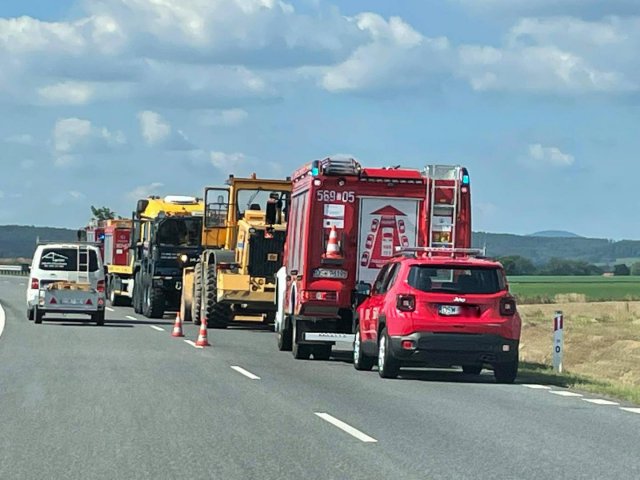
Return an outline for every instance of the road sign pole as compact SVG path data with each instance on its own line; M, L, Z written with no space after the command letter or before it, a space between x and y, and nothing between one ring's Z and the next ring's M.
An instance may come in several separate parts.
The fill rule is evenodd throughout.
M563 369L564 335L564 320L562 311L556 311L555 314L553 323L554 327L553 354L553 368L555 372L562 373Z

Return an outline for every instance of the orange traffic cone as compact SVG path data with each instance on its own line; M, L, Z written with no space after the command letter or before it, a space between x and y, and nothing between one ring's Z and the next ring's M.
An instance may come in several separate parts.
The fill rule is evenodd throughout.
M184 337L183 331L182 328L182 322L179 311L176 316L175 322L172 334L173 337Z
M198 347L205 347L210 346L207 336L207 319L203 317L200 327L198 339L197 338L196 345Z
M340 258L340 249L338 243L338 238L337 231L335 225L331 227L331 228L325 256L328 258Z

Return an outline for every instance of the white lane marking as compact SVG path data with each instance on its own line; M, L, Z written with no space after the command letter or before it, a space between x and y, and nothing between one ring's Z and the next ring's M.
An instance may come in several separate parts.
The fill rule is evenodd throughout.
M252 373L238 366L231 366L230 368L250 379L253 380L260 380L260 377L255 375Z
M5 327L6 319L5 312L1 304L0 305L0 336L1 336L3 332Z
M19 286L26 286L26 284L24 283L19 283Z
M132 320L139 320L135 317L131 316L126 316L127 319Z
M184 340L184 342L192 346L192 347L200 349L204 348L205 347L197 346L196 343L191 340Z
M329 423L349 434L365 443L377 443L377 440L371 437L349 425L334 417L326 413L314 412L316 416L317 416Z
M108 307L106 307L106 310L110 312L114 312L116 311L112 308Z
M581 397L584 395L568 391L549 391L549 393L561 396L568 397Z
M538 389L549 390L552 388L550 387L545 385L533 384L522 384L522 386L532 389Z
M158 331L162 332L166 332L165 331L164 329L154 325L150 325L151 328Z
M627 411L633 413L640 414L640 408L636 408L620 407L621 410Z
M603 399L593 399L583 398L582 400L593 404L600 405L612 405L616 406L620 404L619 403Z

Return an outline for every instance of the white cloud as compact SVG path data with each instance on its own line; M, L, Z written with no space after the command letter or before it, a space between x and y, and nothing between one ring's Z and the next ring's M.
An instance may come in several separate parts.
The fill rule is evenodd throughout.
M136 200L148 197L153 194L157 194L160 189L165 185L160 182L152 182L154 183L138 186L129 192L128 192L126 196L131 199Z
M206 126L237 126L245 122L249 115L247 111L239 108L232 108L234 109L216 110L203 112L198 115L200 123Z
M141 111L138 115L142 135L146 143L150 146L157 147L161 147L167 150L191 150L195 148L188 139L184 132L180 130L174 131L172 127L161 115L156 112L150 111Z
M574 156L563 152L558 147L547 147L539 144L532 144L528 146L528 154L524 161L526 165L534 167L542 167L546 166L564 168L572 166L574 164L575 160Z
M247 161L246 156L242 153L228 153L217 151L211 151L210 154L210 160L212 165L217 168L222 169L226 171L232 171L242 165Z
M483 12L490 14L533 15L561 15L565 14L595 16L600 16L617 14L624 15L631 15L640 13L640 4L635 0L516 0L448 0L453 3L459 4L474 11Z
M52 140L55 157L55 166L64 167L78 163L80 153L104 153L121 147L126 144L126 138L121 131L111 131L104 127L95 127L90 120L75 118L67 118L56 121L52 134Z
M94 88L90 85L86 83L67 81L39 88L37 92L40 97L48 104L61 105L83 105L87 103L91 100L94 93Z
M74 190L72 190L68 192L70 196L74 199L79 200L87 197L86 196L81 192Z
M35 141L32 135L24 133L26 134L18 134L9 136L4 139L5 143L8 143L20 145L33 145Z

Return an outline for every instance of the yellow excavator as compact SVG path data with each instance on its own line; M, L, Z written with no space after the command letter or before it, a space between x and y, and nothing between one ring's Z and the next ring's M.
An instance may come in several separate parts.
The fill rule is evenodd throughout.
M205 319L210 328L225 328L233 321L259 321L269 323L274 319L276 308L276 273L282 265L288 212L292 187L290 177L285 180L258 179L254 173L250 178L238 178L230 175L224 187L209 187L205 189L205 210L202 235L202 252L196 266L183 268L182 292L180 308L182 319L198 324Z

